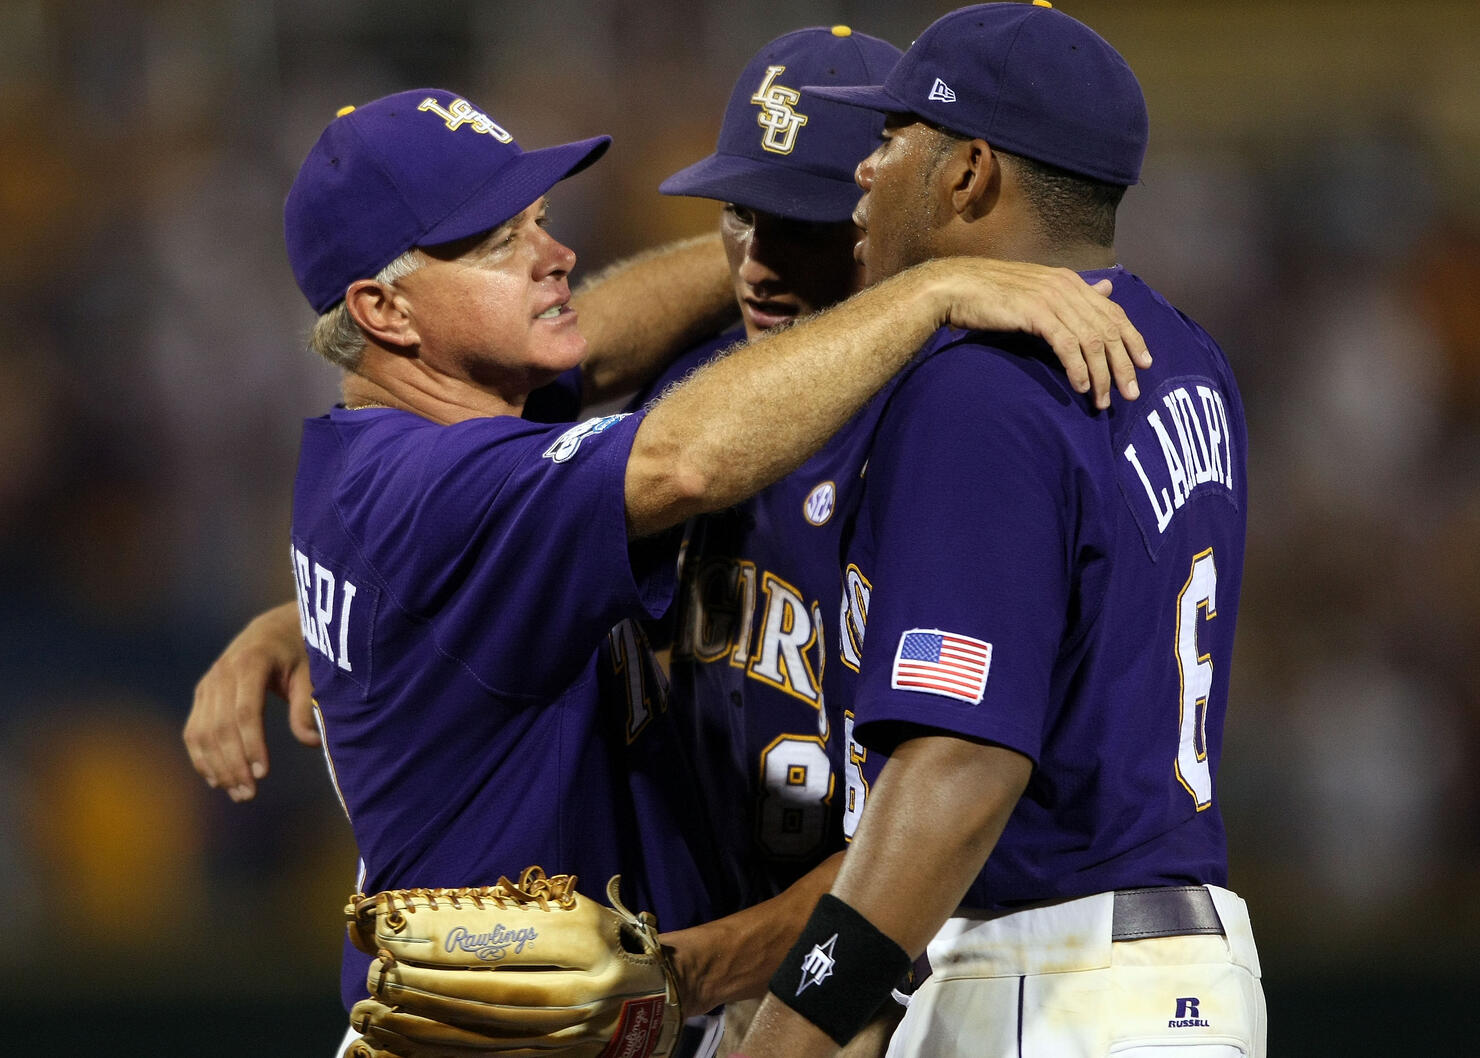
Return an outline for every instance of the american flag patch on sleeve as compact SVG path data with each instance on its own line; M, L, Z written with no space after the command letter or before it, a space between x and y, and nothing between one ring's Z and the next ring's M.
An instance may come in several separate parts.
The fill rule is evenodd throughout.
M893 666L891 688L939 694L974 704L982 700L990 666L992 645L978 639L934 629L911 629L902 634Z

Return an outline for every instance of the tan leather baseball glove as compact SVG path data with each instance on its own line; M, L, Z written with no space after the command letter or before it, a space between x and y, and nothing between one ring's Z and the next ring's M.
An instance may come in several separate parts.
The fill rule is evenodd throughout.
M366 979L371 997L354 1006L350 1024L363 1037L347 1051L348 1058L465 1058L485 1054L537 1058L667 1058L678 1040L683 1021L672 971L659 944L656 918L650 913L633 914L620 902L617 876L607 884L608 907L576 892L574 875L546 876L540 866L526 868L517 884L502 876L497 885L473 889L413 889L354 895L345 909L351 941L375 957Z

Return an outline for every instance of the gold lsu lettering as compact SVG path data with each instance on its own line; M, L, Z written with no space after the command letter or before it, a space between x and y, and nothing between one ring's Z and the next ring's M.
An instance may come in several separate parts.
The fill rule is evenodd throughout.
M485 114L477 110L468 102L462 98L455 99L445 108L433 97L428 97L419 104L418 110L433 113L442 118L447 128L454 131L466 124L476 132L489 135L503 143L511 143L513 136Z
M798 130L807 123L808 117L793 109L800 100L800 92L774 83L777 76L786 70L786 66L774 65L767 68L767 72L760 86L749 101L762 108L756 122L765 130L762 139L762 148L769 152L789 155L794 149Z

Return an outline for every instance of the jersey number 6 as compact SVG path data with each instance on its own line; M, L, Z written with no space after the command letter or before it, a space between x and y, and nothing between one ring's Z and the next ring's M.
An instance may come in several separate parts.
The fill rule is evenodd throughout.
M1211 547L1194 557L1188 581L1178 595L1175 650L1180 682L1180 740L1175 766L1177 779L1193 798L1199 812L1212 804L1212 777L1207 755L1206 716L1213 675L1211 655L1199 653L1198 640L1199 612L1205 621L1216 617L1216 569L1213 552Z

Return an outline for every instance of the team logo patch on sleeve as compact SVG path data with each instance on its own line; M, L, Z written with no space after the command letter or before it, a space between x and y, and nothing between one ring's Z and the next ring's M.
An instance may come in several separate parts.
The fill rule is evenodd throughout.
M626 413L590 419L566 430L544 451L543 456L557 463L566 462L576 454L585 438L605 431L618 422L627 417Z
M972 704L981 703L991 662L992 644L973 638L936 629L910 629L901 636L893 666L891 688L939 694Z

